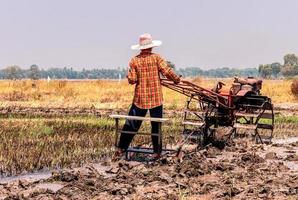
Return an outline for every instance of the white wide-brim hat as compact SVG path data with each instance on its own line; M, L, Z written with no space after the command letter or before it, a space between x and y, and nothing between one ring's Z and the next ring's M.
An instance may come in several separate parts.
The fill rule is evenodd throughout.
M162 41L156 40L152 40L152 38L150 34L147 33L142 35L139 38L139 44L133 45L131 47L132 50L139 50L146 49L159 46L162 44Z

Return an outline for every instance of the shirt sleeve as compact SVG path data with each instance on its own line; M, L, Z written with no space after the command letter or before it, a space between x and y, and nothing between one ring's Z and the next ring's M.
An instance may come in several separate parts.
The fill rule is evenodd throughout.
M135 65L134 67L133 62L132 60L129 64L128 74L127 77L129 84L133 84L137 83L137 75Z
M180 81L180 77L174 72L172 68L169 67L167 63L163 58L159 57L158 58L158 62L159 70L162 74L163 75L169 79L175 82L175 83L179 83Z

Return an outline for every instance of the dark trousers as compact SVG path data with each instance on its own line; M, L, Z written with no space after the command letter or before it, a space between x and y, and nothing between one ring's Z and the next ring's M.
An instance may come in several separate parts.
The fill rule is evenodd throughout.
M142 123L142 121L136 120L126 120L126 121L122 130L124 131L128 131L137 132L139 129ZM124 149L126 150L129 146L134 136L134 134L121 133L119 144L118 148ZM136 105L132 104L128 115L133 116L138 116L143 117L147 114L148 109L142 109L137 107ZM158 118L162 118L163 112L163 105L150 109L149 108L150 116L151 117ZM152 138L153 147L154 153L158 153L161 146L159 148L158 141L158 136L151 136ZM151 133L158 133L158 122L151 122Z

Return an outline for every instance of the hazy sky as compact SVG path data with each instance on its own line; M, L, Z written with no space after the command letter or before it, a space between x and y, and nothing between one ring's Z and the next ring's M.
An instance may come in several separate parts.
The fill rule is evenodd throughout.
M138 42L138 35L149 31L155 39L163 40L163 45L155 50L178 67L197 66L203 68L230 67L257 67L260 63L282 62L283 56L287 53L298 53L298 0L292 0L156 0L147 1L137 0L0 0L0 68L10 65L18 65L22 67L28 67L32 64L36 64L43 68L71 66L75 68L115 67L119 66L126 67L130 57L138 53L130 50L130 46Z

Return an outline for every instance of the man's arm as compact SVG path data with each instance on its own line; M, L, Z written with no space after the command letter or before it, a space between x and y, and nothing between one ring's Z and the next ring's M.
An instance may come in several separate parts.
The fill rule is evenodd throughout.
M173 70L173 69L169 67L167 63L163 58L159 57L158 63L159 65L158 64L159 68L159 71L166 77L171 80L176 84L178 84L180 82L180 78Z
M132 62L130 62L129 66L128 73L127 77L129 84L133 84L137 83L137 76L136 69Z

